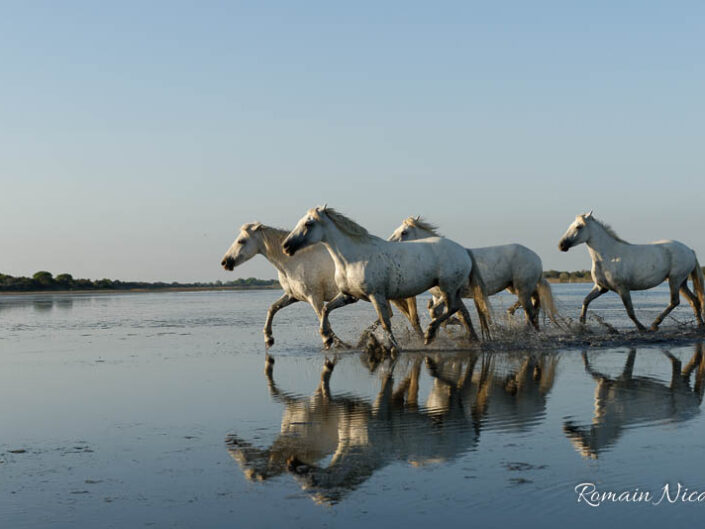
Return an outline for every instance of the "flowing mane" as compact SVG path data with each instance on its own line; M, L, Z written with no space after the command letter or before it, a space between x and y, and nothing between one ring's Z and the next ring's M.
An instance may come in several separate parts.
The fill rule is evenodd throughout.
M339 229L344 233L354 239L361 239L370 238L371 236L366 229L348 217L338 212L332 208L325 207L325 208L313 210L317 216L324 212L335 225Z
M436 236L441 236L438 232L438 228L428 222L423 218L419 216L420 217L409 217L403 221L403 224L409 227L417 228L431 233Z
M288 234L288 231L270 226L264 225L258 222L245 224L240 229L249 233L256 233L260 235L265 246L270 254L283 255L281 248L281 244Z
M600 227L604 229L611 237L618 241L627 244L631 244L619 237L612 227L604 222L594 217L590 217L590 219L597 223Z

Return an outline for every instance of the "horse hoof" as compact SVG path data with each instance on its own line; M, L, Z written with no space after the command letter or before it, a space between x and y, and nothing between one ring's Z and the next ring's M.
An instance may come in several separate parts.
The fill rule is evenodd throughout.
M271 347L274 343L274 338L271 336L265 336L265 337L264 341L267 348Z
M652 324L649 330L653 332L657 331L659 327L658 324Z
M330 349L330 348L334 341L332 337L325 337L323 341L323 345L326 350Z

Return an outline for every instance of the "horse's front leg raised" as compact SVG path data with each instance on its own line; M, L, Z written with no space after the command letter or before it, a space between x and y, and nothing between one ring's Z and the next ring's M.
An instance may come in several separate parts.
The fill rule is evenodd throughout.
M428 308L432 316L432 319L426 332L424 343L427 345L431 343L435 337L438 327L451 316L460 308L458 303L455 299L451 302L447 293L443 292L442 296L438 298L434 298L434 303ZM440 310L445 306L446 310L439 314ZM473 329L471 333L476 336ZM457 295L458 301L461 298ZM460 304L464 305L461 300Z
M358 301L358 298L341 293L339 293L335 298L324 306L320 323L320 334L323 340L324 346L327 350L335 341L336 337L330 326L329 319L329 313L333 310Z
M263 331L264 335L265 344L268 348L274 344L274 339L272 335L272 323L274 315L281 309L299 301L299 300L286 293L272 304L268 310L266 319Z
M599 286L595 284L592 289L584 299L579 320L583 324L585 323L586 319L587 308L591 301L602 295L608 291L608 289Z

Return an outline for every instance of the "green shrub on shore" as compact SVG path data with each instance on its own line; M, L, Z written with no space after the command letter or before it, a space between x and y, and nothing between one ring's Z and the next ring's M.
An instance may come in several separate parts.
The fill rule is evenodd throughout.
M232 281L198 282L194 283L138 282L132 282L116 280L105 278L97 280L83 279L75 279L71 274L65 273L60 274L55 277L48 271L39 271L31 277L16 277L0 273L0 292L22 292L48 290L129 290L135 289L154 290L186 288L276 288L280 286L277 280L265 280L252 277L248 278L240 278Z

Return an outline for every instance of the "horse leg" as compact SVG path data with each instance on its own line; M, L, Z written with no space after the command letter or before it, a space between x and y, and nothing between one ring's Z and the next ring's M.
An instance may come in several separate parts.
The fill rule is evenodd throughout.
M440 297L433 296L431 300L430 299L427 306L431 319L438 318L442 312L444 302L442 298Z
M430 309L431 313L433 316L425 335L424 343L427 345L431 343L435 337L438 327L451 316L458 311L459 307L455 302L451 303L448 293L444 291L439 299L435 301L434 305ZM439 314L439 310L444 304L446 309L443 313ZM460 294L457 292L456 297L460 298Z
M490 328L487 316L481 303L479 303L474 297L473 300L477 311L480 322L481 332L483 339L490 339L491 337Z
M695 313L696 317L698 321L698 326L701 327L705 324L701 313L702 309L699 300L695 294L688 288L686 279L681 286L680 291L686 298L689 302Z
M299 301L299 300L285 293L269 307L263 331L265 344L267 348L274 344L274 339L272 335L272 323L274 315L281 309Z
M636 348L630 348L626 362L622 373L620 378L624 380L632 380L633 371L636 357Z
M458 306L457 310L458 316L461 322L466 329L468 333L470 339L475 341L479 341L478 336L474 330L470 315L467 308L461 298L459 294L457 297L457 302ZM481 313L479 310L478 312L480 315Z
M358 301L358 298L341 293L339 293L335 298L326 304L322 311L322 316L320 322L320 328L319 332L323 340L324 346L327 350L334 342L334 338L335 336L330 326L329 319L329 313L333 310Z
M391 345L389 349L392 356L396 356L399 351L399 347L393 334L390 321L391 315L391 308L388 300L385 298L378 295L370 295L369 298L378 315L379 319L384 330Z
M580 323L584 324L586 320L586 315L588 306L593 300L602 295L608 291L608 289L599 286L595 284L592 289L584 299L579 319Z
M531 295L527 289L521 289L518 293L519 301L525 312L525 319L528 326L533 326L538 332L539 328L538 325L537 312L534 308L532 302Z
M330 379L334 368L338 360L334 358L332 361L325 357L324 365L321 372L321 376L319 386L317 392L327 400L330 400L331 396L330 387Z
M521 307L521 303L518 299L514 304L507 309L507 313L511 316L513 316L518 308Z
M658 327L665 317L676 307L680 304L679 285L680 287L681 283L673 280L670 276L669 278L670 300L669 304L666 308L654 321L651 326L651 331L656 331Z
M311 298L309 302L313 307L318 317L320 326L323 326L325 303L319 296L315 298ZM330 327L328 322L328 336L331 340L328 346L329 348L331 344L338 348L351 348L351 346L340 340Z
M645 331L646 329L636 317L633 308L630 292L629 290L624 289L618 292L622 300L628 315L630 319L634 322L637 327L639 331Z
M392 304L396 306L404 315L408 319L412 326L412 327L419 337L423 337L423 331L421 328L417 308L416 297L396 300L390 300Z

